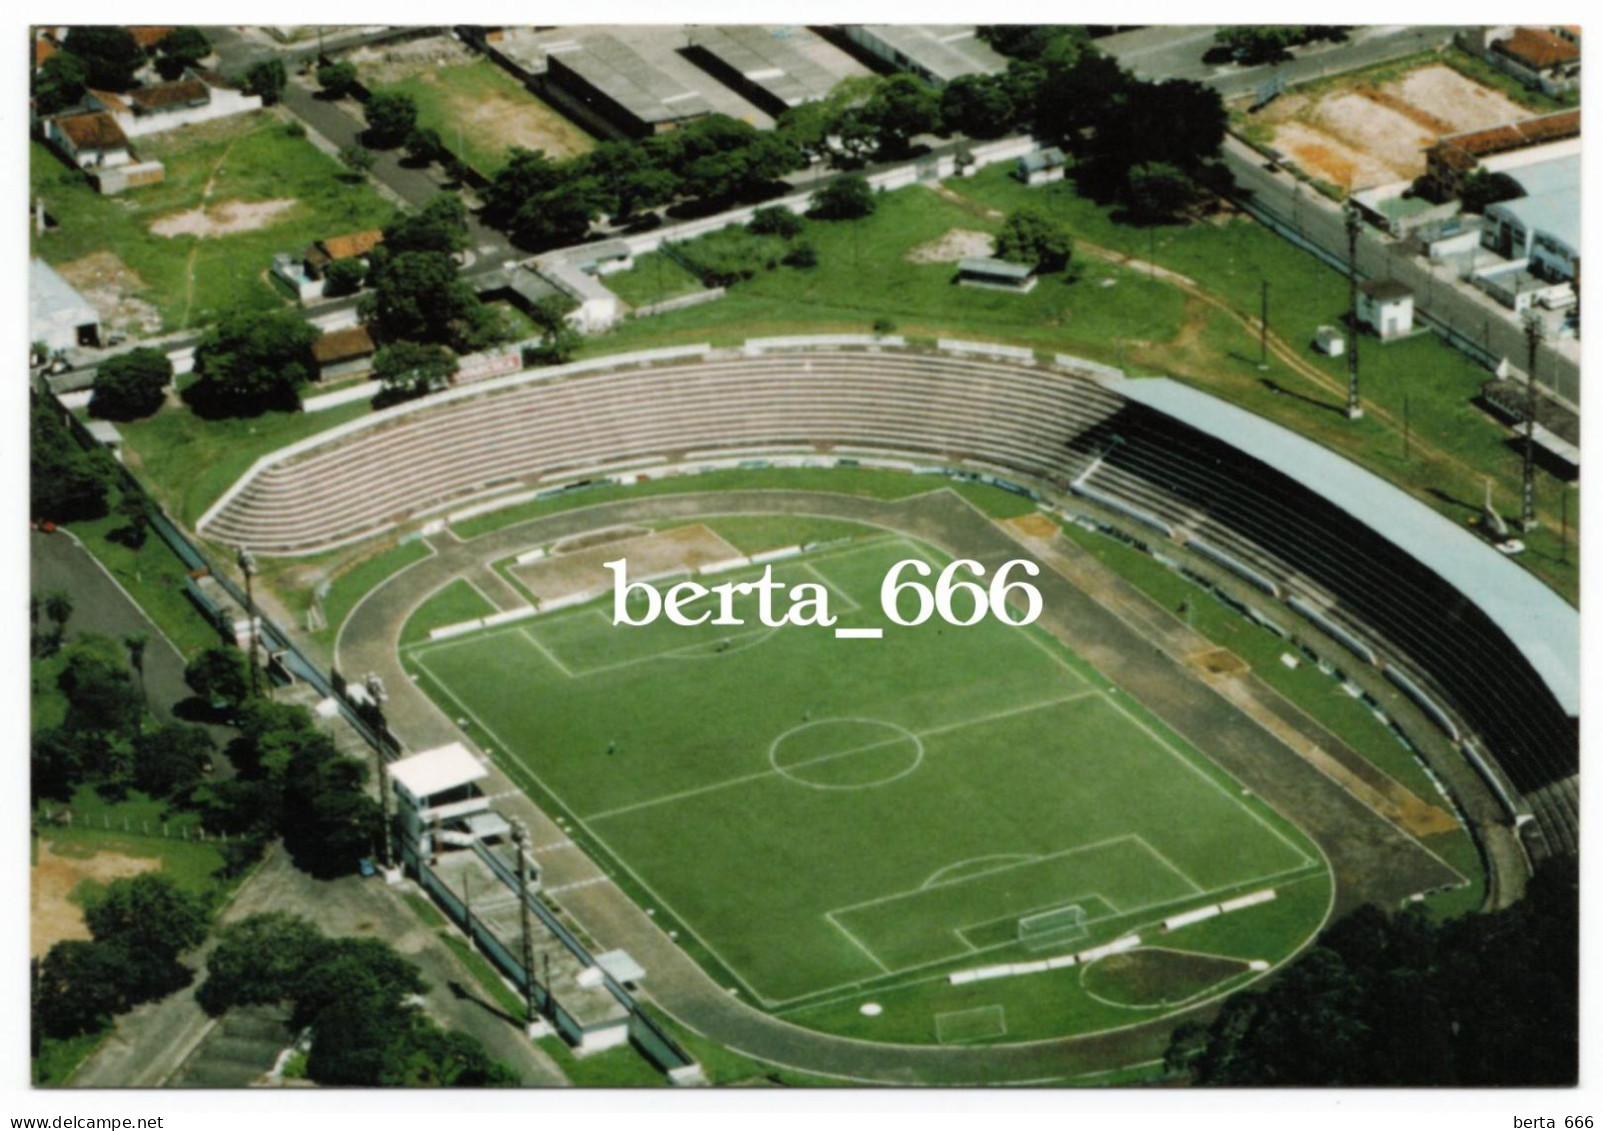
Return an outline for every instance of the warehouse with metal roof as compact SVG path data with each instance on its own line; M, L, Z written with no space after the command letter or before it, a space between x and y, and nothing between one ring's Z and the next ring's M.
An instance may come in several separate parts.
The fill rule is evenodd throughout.
M1006 70L1008 60L978 37L976 27L972 25L845 25L845 35L863 50L901 70L912 73L939 87L966 74L998 74Z
M99 344L101 324L96 309L58 273L42 260L34 259L30 261L30 341L46 345L52 352Z
M772 28L754 25L727 25L691 28L692 41L685 53L704 69L768 114L777 117L792 107L826 98L838 78L798 48L798 36L816 40L815 34L803 28Z
M545 83L560 90L612 128L630 137L642 137L672 129L680 124L712 112L705 98L654 66L614 36L598 32L547 46Z

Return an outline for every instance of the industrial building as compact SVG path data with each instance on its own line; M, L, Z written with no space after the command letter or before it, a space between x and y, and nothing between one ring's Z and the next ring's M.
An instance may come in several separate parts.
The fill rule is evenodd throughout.
M95 308L49 265L38 259L31 259L30 264L30 313L29 330L31 342L44 344L51 352L100 345L101 320Z
M1581 201L1580 192L1581 160L1578 153L1507 170L1505 174L1517 182L1526 195L1486 207L1482 232L1481 245L1511 260L1528 259L1530 273L1549 281L1572 281L1579 275Z
M900 70L911 73L938 87L943 87L955 78L969 74L999 74L1006 70L1008 60L978 37L974 25L894 25L846 25L843 30L849 40L876 58Z
M582 123L603 133L633 137L644 137L670 130L712 112L706 98L648 62L626 44L610 34L596 33L545 45L545 71L538 91L571 113Z
M684 54L754 105L776 118L787 110L804 103L824 99L840 78L799 48L811 40L822 46L824 42L806 28L774 28L752 25L696 27L689 30L691 41Z

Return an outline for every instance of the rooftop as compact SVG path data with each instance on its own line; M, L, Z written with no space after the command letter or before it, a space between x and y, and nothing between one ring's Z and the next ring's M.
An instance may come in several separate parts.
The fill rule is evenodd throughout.
M710 108L702 95L681 85L678 81L650 64L631 48L610 34L596 33L548 47L548 57L574 73L644 123L662 123L697 117L708 113Z
M702 48L789 107L825 97L835 84L837 78L768 28L751 24L694 28L691 32L695 46Z
M1455 167L1472 167L1474 159L1527 146L1578 136L1581 128L1580 109L1559 111L1494 127L1443 137L1431 148Z
M110 114L103 112L93 112L58 117L53 120L57 128L76 150L128 148L129 142L122 129Z
M1350 514L1440 576L1483 611L1527 659L1566 712L1575 717L1579 711L1579 619L1577 611L1543 583L1465 529L1393 485L1311 440L1202 392L1164 377L1121 381L1113 387L1120 395L1222 440L1276 470Z
M1034 269L1027 265L1014 263L994 258L971 257L960 260L959 265L960 272L1017 280L1027 279L1034 274Z
M172 26L131 26L126 29L142 49L148 51L155 47L176 29Z
M1537 70L1578 61L1581 55L1580 47L1550 30L1519 26L1510 37L1496 42L1495 48L1517 61Z
M1581 197L1579 187L1534 196L1522 197L1489 206L1486 210L1488 220L1503 217L1513 218L1529 231L1550 237L1564 244L1573 252L1578 254L1580 250Z
M41 331L56 329L76 330L81 325L98 324L99 318L94 308L58 273L41 259L31 259L30 264L29 297L30 309L30 327L36 337L45 336Z
M924 25L893 24L889 25L861 25L862 30L943 84L966 74L999 74L1007 68L1008 60L978 38L974 25Z
M1506 171L1506 175L1518 183L1527 197L1536 197L1555 192L1579 189L1581 181L1581 156L1577 153L1520 166Z
M421 799L480 780L489 775L488 769L459 742L451 743L398 760L390 765L389 772L392 779L415 797Z
M134 89L127 97L137 110L154 111L177 109L197 105L203 105L210 101L210 91L207 84L197 79L187 78L169 82Z
M1372 299L1379 302L1389 302L1411 297L1413 292L1409 287L1395 280L1389 279L1374 279L1361 284L1361 290Z
M383 232L379 228L339 235L319 241L317 245L330 260L341 260L366 255L383 242Z
M1060 167L1065 164L1065 157L1061 150L1055 147L1048 147L1019 158L1020 165L1028 171L1036 171Z
M326 332L313 343L312 350L315 360L321 365L333 364L373 354L375 346L366 328L360 324L352 327Z

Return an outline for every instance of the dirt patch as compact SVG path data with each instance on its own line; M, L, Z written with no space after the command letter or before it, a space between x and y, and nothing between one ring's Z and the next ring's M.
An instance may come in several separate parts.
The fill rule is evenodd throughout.
M1249 665L1237 655L1227 649L1217 648L1187 656L1187 665L1207 675L1243 675L1250 670Z
M1056 537L1060 532L1056 522L1046 515L1036 511L1027 515L1005 520L1004 525L1012 527L1027 537L1051 540Z
M135 296L148 286L141 276L128 267L113 253L102 251L56 266L57 271L91 304L100 316L103 328L128 331L138 335L158 333L162 327L162 316L155 306Z
M69 899L71 893L85 880L92 880L102 884L161 868L159 859L133 857L111 852L97 852L87 858L54 853L52 842L42 838L37 845L36 862L32 869L30 936L30 954L35 957L44 955L58 941L91 938L81 907Z
M256 202L229 201L210 208L199 208L169 215L151 222L151 233L169 238L188 235L204 238L214 238L258 229L270 225L299 202L292 198Z
M528 98L514 98L490 94L473 96L460 92L449 92L447 102L452 119L463 124L468 133L504 149L516 146L544 152L554 160L585 153L593 146L588 136L553 110ZM425 82L439 81L433 74L422 76Z
M1479 84L1447 66L1438 64L1424 67L1410 72L1400 80L1386 85L1384 89L1446 123L1456 132L1490 127L1530 116L1531 112L1495 90Z
M1085 968L1082 974L1082 982L1091 993L1117 1004L1136 1006L1160 1005L1185 1001L1250 968L1248 963L1237 959L1197 953L1156 948L1144 948L1106 957Z
M580 594L602 593L613 585L613 575L602 563L622 557L628 562L628 576L632 580L695 572L706 566L743 558L739 551L704 525L699 523L664 531L640 535L534 561L512 569L534 597L543 603Z
M469 64L477 58L463 45L454 39L442 36L424 38L401 43L362 47L350 52L347 57L361 69L364 81L370 86L380 86L398 82L438 67Z
M1442 135L1497 125L1525 117L1530 113L1498 92L1479 84L1444 65L1432 63L1379 86L1359 80L1316 95L1293 95L1281 99L1262 112L1261 118L1275 128L1270 144L1284 152L1311 174L1352 191L1414 178L1424 173L1424 151Z
M594 547L636 538L653 533L648 527L628 526L620 526L592 532L557 542L552 549L553 554L569 554Z
M992 253L992 236L985 232L955 228L950 230L938 239L921 244L908 251L905 256L906 261L917 264L949 263L972 257L990 257Z

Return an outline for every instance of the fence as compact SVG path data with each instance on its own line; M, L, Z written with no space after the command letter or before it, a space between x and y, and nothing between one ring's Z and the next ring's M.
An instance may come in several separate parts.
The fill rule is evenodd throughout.
M74 829L120 832L127 835L202 843L214 841L226 844L229 839L226 833L208 834L202 825L192 822L151 821L145 818L136 820L125 814L117 814L111 810L99 811L78 806L52 810L48 809L38 815L38 823Z

